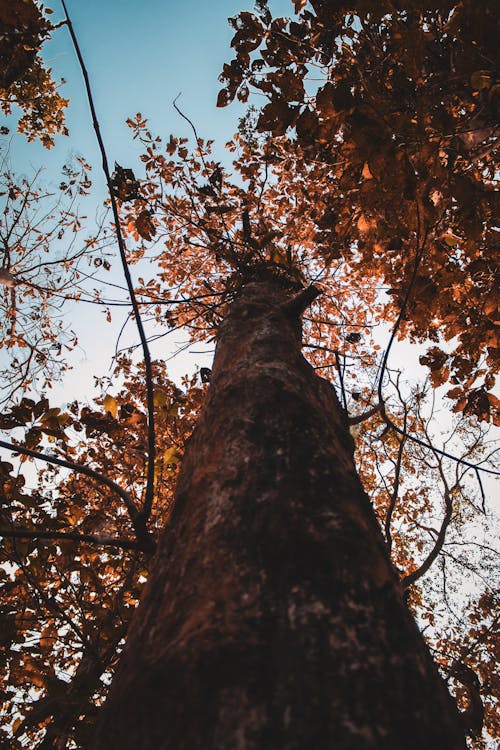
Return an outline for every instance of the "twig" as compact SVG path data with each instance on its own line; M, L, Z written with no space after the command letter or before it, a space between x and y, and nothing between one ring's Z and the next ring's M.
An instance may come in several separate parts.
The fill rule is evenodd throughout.
M360 414L353 416L348 417L348 423L350 426L359 424L367 420L373 416L381 410L380 404L376 404L375 406Z
M384 413L384 401L382 391L383 380L390 352L397 332L404 317L409 300L411 295L418 270L423 254L427 237L427 229L421 242L421 219L419 202L417 198L416 202L417 226L417 244L414 265L411 277L397 318L394 325L385 351L382 360L378 382L378 398L379 402L382 406L382 413Z
M340 383L341 389L341 393L344 410L346 414L348 413L346 396L341 365L340 360L340 356L338 351L334 350L335 361Z
M399 492L400 476L402 465L402 461L406 439L406 437L402 437L399 444L398 452L395 469L394 481L388 510L386 515L384 527L388 552L390 553L392 548L391 522L394 511L396 505ZM404 424L404 430L406 433L407 416L407 412L405 407Z
M433 451L441 456L448 458L476 472L482 471L493 476L500 476L500 471L495 470L480 466L441 449L434 447L432 444L414 436L397 426L388 416L384 409L381 409L381 414L388 427L394 430L408 439L425 448Z
M446 532L452 517L453 507L451 492L442 468L442 462L439 460L438 467L444 486L445 512L440 528L431 551L417 569L410 574L402 578L401 583L402 587L406 589L427 572L441 551L446 537Z

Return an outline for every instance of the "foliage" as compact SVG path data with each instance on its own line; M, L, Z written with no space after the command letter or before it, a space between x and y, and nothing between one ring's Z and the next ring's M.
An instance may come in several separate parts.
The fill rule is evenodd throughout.
M451 383L447 396L455 401L455 409L489 420L499 404L491 392L499 362L497 289L495 157L497 149L500 91L495 64L497 51L495 3L464 2L390 4L383 2L332 3L315 0L294 3L299 15L296 19L272 18L265 1L259 2L257 14L244 12L233 18L235 59L223 68L218 105L224 106L236 96L244 102L253 88L269 99L259 114L257 130L278 135L292 132L287 144L291 155L321 173L320 190L310 197L316 208L316 239L327 263L350 254L355 243L364 266L384 279L393 301L386 306L388 317L401 310L405 321L399 334L436 342L422 361L429 366L435 384Z
M54 145L54 137L56 133L68 134L64 122L64 110L68 103L57 91L57 85L51 75L51 69L45 67L40 56L41 45L49 38L53 27L46 16L53 12L30 0L0 0L0 105L4 114L11 114L14 105L20 107L23 113L18 123L18 130L25 134L30 141L38 138L48 148Z
M110 672L116 663L128 623L148 573L148 560L139 552L132 536L130 518L122 499L95 481L50 466L39 471L37 486L30 490L20 469L5 461L0 464L4 493L10 502L2 504L0 526L5 530L23 528L25 536L4 539L2 553L1 668L6 698L2 746L18 747L28 736L33 748L43 735L41 728L53 717L47 737L64 736L75 736L79 746L84 746L95 710L94 704L105 694ZM49 442L52 454L82 465L98 467L100 473L128 487L133 502L139 507L144 500L145 478L146 411L138 395L144 389L144 375L122 356L114 372L124 380L121 390L93 404L70 403L66 412L50 407L46 398L36 402L26 398L9 414L4 415L2 427L10 425L24 428L23 445L41 448ZM161 529L168 520L173 488L183 445L192 428L203 392L194 379L180 389L168 380L163 363L155 363L157 418L159 433L156 473L156 501L150 522L153 529ZM109 409L109 404L119 405L114 416ZM11 730L18 739L9 741Z
M133 289L149 343L181 328L195 341L211 341L230 301L250 278L281 277L298 290L314 282L321 292L304 316L304 350L311 364L336 386L355 440L357 467L372 501L408 601L468 721L472 746L478 750L498 734L498 674L494 649L498 626L498 599L495 589L496 553L488 533L489 509L480 477L493 473L495 452L489 431L496 403L492 392L499 348L494 338L493 178L494 114L497 94L490 27L466 2L437 9L413 2L403 10L367 0L354 4L295 1L296 19L273 19L262 0L255 14L243 13L234 19L236 60L225 67L219 104L248 97L253 86L270 99L261 111L251 108L228 148L234 159L231 173L213 158L211 141L156 137L141 113L127 122L141 146L142 175L117 164L109 180L110 198L120 219L102 241L119 231L129 269L138 277ZM85 747L126 635L128 623L148 574L150 546L169 519L177 469L203 399L207 369L177 385L170 380L164 361L153 361L150 370L130 352L116 355L113 377L98 381L103 393L94 403L77 400L60 410L42 396L21 394L0 418L16 458L0 462L3 491L0 509L1 561L0 662L6 693L4 747ZM34 218L44 196L29 182L18 181L6 170L3 283L7 340L24 349L32 346L32 300L47 303L47 317L38 346L42 352L64 342L50 303L60 294L101 304L110 318L113 303L128 308L131 300L111 301L100 293L89 299L79 287L77 260L103 260L96 238L62 260L43 282L36 276L53 250L59 228L72 233L81 219L71 202L75 192L88 190L85 163L68 175L70 206L47 210L48 222ZM387 359L394 335L432 344L420 360L430 373L425 381L409 385ZM455 411L445 421L435 398L444 384ZM149 431L155 417L154 479L148 488ZM9 332L9 322L18 318L18 332ZM49 386L54 374L41 362ZM482 14L487 19L494 13L487 3ZM145 395L153 389L152 410ZM489 736L481 737L482 717Z

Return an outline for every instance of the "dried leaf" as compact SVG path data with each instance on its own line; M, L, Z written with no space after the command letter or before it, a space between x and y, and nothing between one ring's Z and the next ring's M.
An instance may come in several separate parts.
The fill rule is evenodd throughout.
M493 82L493 78L489 70L477 70L471 75L470 79L470 83L473 90L478 91L490 88Z
M135 222L135 226L138 233L144 240L150 241L156 234L156 228L153 221L151 213L149 210L145 209L136 217Z
M160 408L165 407L169 399L164 391L157 390L154 391L153 400L154 406Z
M362 172L362 176L365 180L369 180L374 178L370 170L368 162L365 162Z
M174 464L176 465L180 463L181 457L176 446L172 446L164 451L163 456L163 461L164 465L169 465Z

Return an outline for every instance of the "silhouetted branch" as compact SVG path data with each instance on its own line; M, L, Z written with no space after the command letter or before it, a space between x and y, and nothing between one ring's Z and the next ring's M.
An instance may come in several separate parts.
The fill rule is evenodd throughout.
M285 314L296 317L300 317L302 314L321 293L317 287L313 285L309 285L309 286L301 290L283 303L281 308Z
M139 550L141 549L138 543L131 540L113 538L102 535L95 535L81 534L74 532L63 532L18 528L5 529L0 527L0 537L9 538L51 540L64 540L88 543L97 545L117 547L123 549L132 549Z
M144 359L147 396L148 430L148 452L147 475L145 498L142 510L135 519L138 526L142 525L144 529L143 536L146 536L146 527L151 511L154 495L154 471L156 451L156 446L154 416L154 393L152 373L152 363L147 339L142 320L126 255L126 246L121 229L117 203L112 186L112 181L106 152L95 108L88 74L71 20L68 13L65 1L61 0L65 18L83 76L93 124L101 155L103 170L106 180L110 197L119 251L124 274L133 310L134 317L141 343Z
M348 423L350 426L359 424L367 420L379 412L381 408L379 403L375 405L375 406L360 414L353 416L348 417Z
M394 480L389 506L385 520L385 532L387 547L390 554L392 546L391 525L392 517L397 500L399 491L400 479L400 474L402 466L402 460L406 438L407 437L402 437L399 444L398 452L395 469ZM404 430L406 433L407 416L407 412L405 407L404 426Z
M384 401L382 391L383 380L390 352L397 332L405 314L406 310L413 288L419 267L423 254L427 237L427 230L425 231L422 241L421 239L422 235L421 220L419 201L416 201L417 229L416 249L414 265L408 286L405 293L398 316L392 329L388 344L384 353L382 360L378 382L378 397L379 403L383 405Z
M441 525L432 549L426 558L417 569L410 574L404 577L401 581L403 588L407 588L424 575L429 569L441 551L446 537L446 532L452 517L453 505L450 489L447 482L442 469L441 463L439 463L439 469L444 486L445 512Z
M107 477L88 467L55 456L51 456L44 453L27 448L21 445L0 440L0 446L10 451L29 456L43 461L47 463L60 466L66 468L93 479L103 484L113 491L117 493L124 502L132 522L136 535L139 546L142 550L150 552L154 551L155 545L152 539L141 520L140 515L136 507L130 494L112 480Z
M342 366L341 368L340 357L338 351L334 351L335 360L337 372L339 377L341 392L342 401L345 413L347 414L348 411L347 406L347 402L344 384ZM345 358L344 361L345 364Z
M441 456L448 458L467 467L467 468L477 472L481 471L494 476L500 476L500 471L492 469L475 464L441 449L435 447L429 443L413 435L397 426L386 413L385 409L381 409L381 414L388 428L391 429L404 436L408 439L425 448L433 451Z

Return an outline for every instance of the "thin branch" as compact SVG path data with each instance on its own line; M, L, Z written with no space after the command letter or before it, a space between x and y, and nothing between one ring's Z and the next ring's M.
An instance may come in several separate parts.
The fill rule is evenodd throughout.
M481 505L483 514L485 514L486 513L485 508L486 499L484 490L481 478L478 469L482 467L476 467L475 469L475 473L478 484L480 490L482 502Z
M427 572L441 551L445 542L446 532L452 517L453 505L450 489L446 480L440 460L438 468L444 485L445 513L438 533L433 546L426 558L417 569L410 574L402 578L401 583L402 587L406 589Z
M380 404L376 404L375 406L360 414L353 416L348 417L348 423L350 426L359 424L367 420L373 416L381 410Z
M458 463L463 465L477 473L481 471L494 476L500 476L500 471L498 471L475 464L441 449L435 447L430 443L418 438L397 426L386 413L384 409L381 409L381 414L388 427L394 430L399 434L425 448L433 451L441 456L448 458Z
M404 317L409 300L412 293L418 270L423 254L427 237L427 229L421 242L421 216L419 202L417 198L416 202L417 226L417 234L415 258L413 270L410 279L399 313L392 330L389 341L383 356L380 371L377 388L379 402L382 406L382 413L384 413L384 401L382 392L383 380L386 369L389 356L396 334Z
M345 413L348 413L346 396L343 377L343 374L340 361L340 357L339 352L335 350L334 352L336 367L338 374L340 383L342 400L343 405ZM345 357L344 362L345 364Z
M117 203L112 187L112 183L105 146L103 140L95 108L88 74L74 29L66 5L65 0L61 0L65 18L83 76L94 129L102 159L102 167L106 180L110 197L119 251L125 278L141 343L144 359L147 396L148 428L148 453L147 476L145 498L142 510L136 517L138 527L142 524L144 530L142 535L146 537L146 527L151 511L154 495L154 472L156 449L154 414L154 392L152 372L152 363L147 339L142 320L127 259L125 242L121 229Z
M132 522L140 548L149 552L154 550L155 545L150 535L141 521L140 515L136 507L130 494L112 480L107 477L88 467L55 456L51 456L25 447L21 445L0 440L0 446L10 451L29 456L43 461L47 463L64 467L95 480L117 493L124 502Z
M15 529L8 529L0 528L0 537L9 538L29 539L52 540L66 540L93 544L107 546L117 547L122 549L141 550L140 545L136 542L131 540L108 537L106 536L81 534L73 532L54 532L39 530L19 528Z
M390 501L385 520L385 533L388 552L390 553L392 548L391 522L393 513L396 505L399 492L400 480L400 476L402 465L402 461L406 439L405 437L402 437L399 444L398 453L395 468L394 481ZM405 407L404 424L404 430L406 433L407 416L407 412Z

